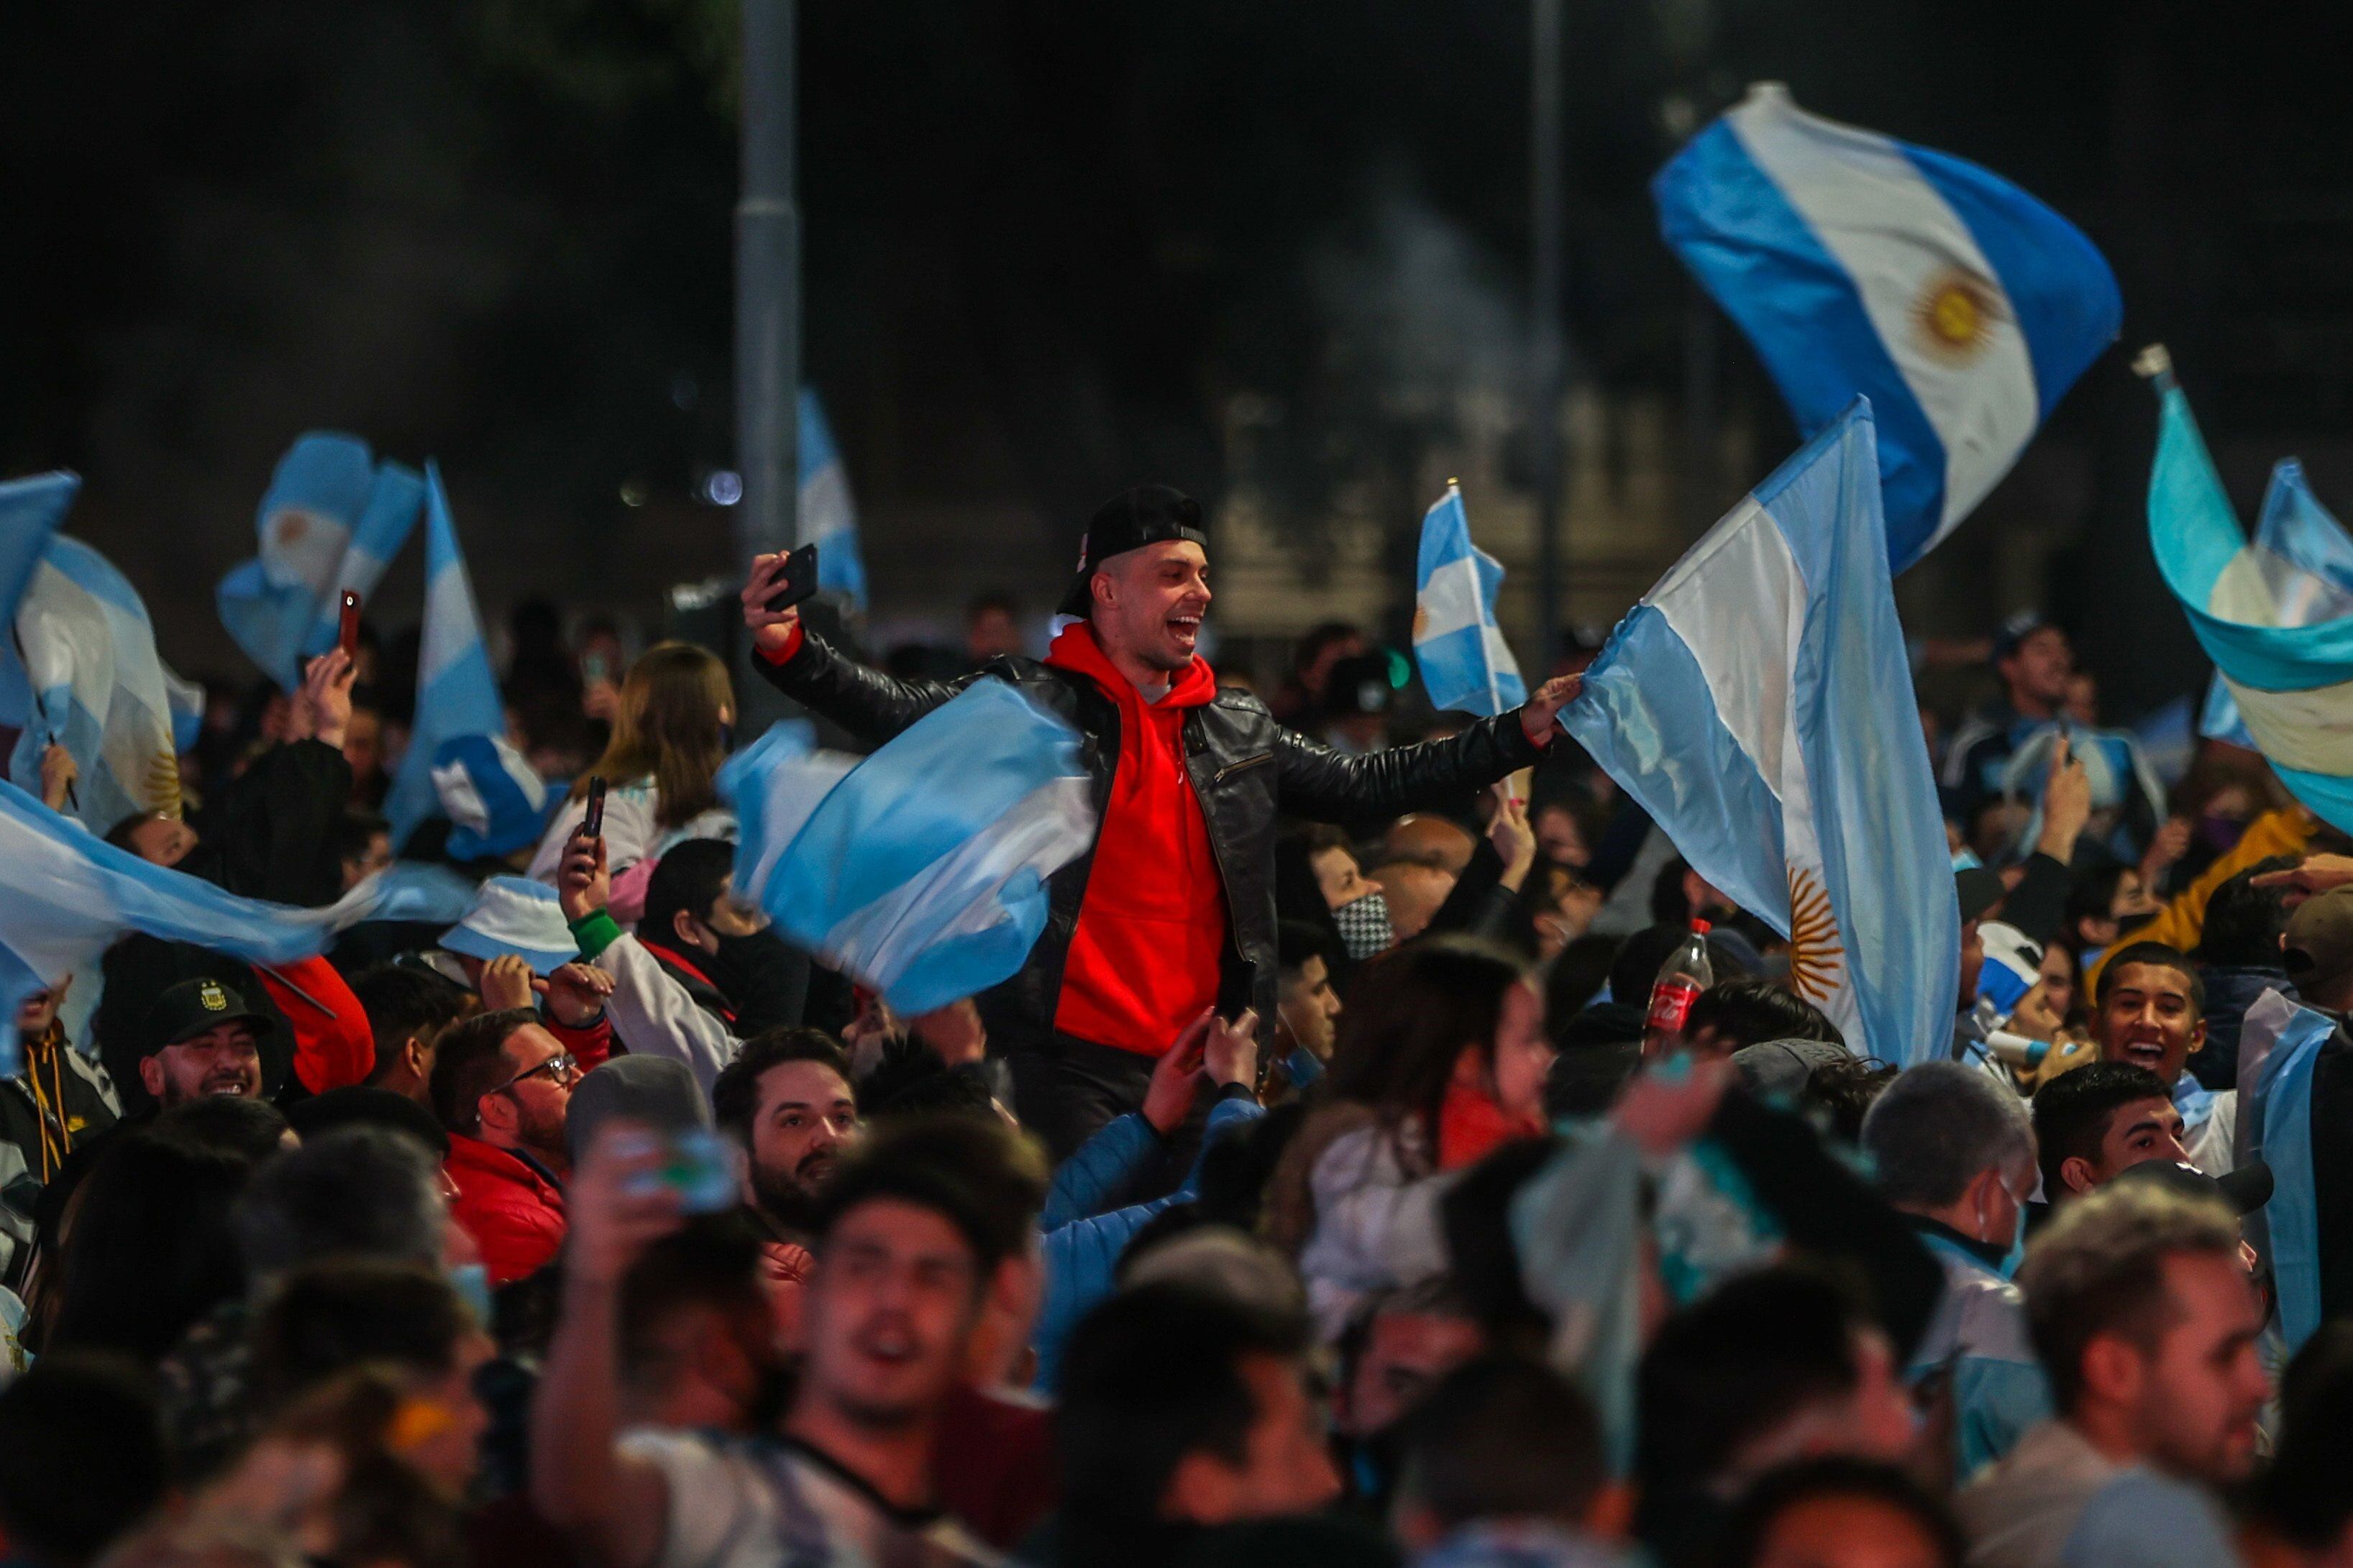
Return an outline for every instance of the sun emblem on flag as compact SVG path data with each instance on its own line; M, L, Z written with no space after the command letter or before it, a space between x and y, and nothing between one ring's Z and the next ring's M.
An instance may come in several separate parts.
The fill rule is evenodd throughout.
M1912 309L1919 339L1926 347L1942 357L1961 362L1975 358L1989 343L1994 328L2004 319L2005 309L1998 289L1983 277L1958 268L1950 268L1935 277L1916 299Z
M1812 868L1791 866L1788 870L1790 912L1788 984L1803 998L1820 1006L1839 990L1843 981L1844 955L1834 910L1819 875Z

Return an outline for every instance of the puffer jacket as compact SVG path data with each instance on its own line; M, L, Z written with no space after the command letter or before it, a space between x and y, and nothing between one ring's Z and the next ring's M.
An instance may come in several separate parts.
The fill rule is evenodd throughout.
M1345 755L1278 725L1256 694L1228 689L1187 713L1182 734L1188 774L1206 819L1227 902L1229 935L1222 957L1220 995L1229 994L1246 975L1263 1036L1273 1025L1277 987L1274 847L1279 815L1352 825L1449 805L1541 757L1522 729L1518 710L1474 721L1456 736L1366 755ZM1110 798L1113 769L1120 754L1118 706L1084 675L1024 658L1001 658L955 682L901 679L859 664L804 627L776 659L755 660L765 676L786 695L871 744L886 742L981 678L1006 681L1079 731L1099 813ZM1049 1035L1060 995L1064 958L1083 902L1093 858L1090 852L1050 878L1048 926L1019 973L980 1000L992 1037L1017 1050Z

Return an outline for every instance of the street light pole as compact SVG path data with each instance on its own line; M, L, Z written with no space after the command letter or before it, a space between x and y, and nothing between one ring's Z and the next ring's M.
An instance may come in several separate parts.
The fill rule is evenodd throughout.
M1560 424L1565 363L1561 314L1564 258L1564 164L1563 81L1564 0L1532 0L1531 156L1531 279L1534 341L1530 364L1531 426L1536 500L1539 649L1532 668L1538 679L1547 673L1559 655L1564 594L1561 498L1563 459Z
M747 574L754 555L792 548L797 542L797 391L800 379L800 230L796 192L796 0L742 0L741 188L735 210L735 381L737 453L743 492L733 515L738 572ZM770 689L752 675L750 641L743 638L736 664L738 701L754 702Z

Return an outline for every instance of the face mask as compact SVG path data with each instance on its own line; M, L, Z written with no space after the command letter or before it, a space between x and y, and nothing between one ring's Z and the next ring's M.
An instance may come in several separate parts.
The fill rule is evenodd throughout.
M479 1263L460 1265L448 1271L448 1280L454 1293L465 1303L479 1325L487 1331L494 1321L494 1304L485 1265Z
M1388 949L1394 942L1394 933L1384 893L1375 890L1332 910L1345 951L1352 960L1362 962Z
M771 966L790 961L790 948L771 927L744 935L715 935L717 949L703 964L720 992L733 1001L750 993L746 982Z

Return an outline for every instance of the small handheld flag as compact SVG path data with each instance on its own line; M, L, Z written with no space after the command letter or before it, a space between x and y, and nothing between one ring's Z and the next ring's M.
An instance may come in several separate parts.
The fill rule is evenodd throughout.
M1871 398L1876 417L1891 567L1901 573L1957 526L2006 473L2064 392L2118 333L2122 300L2105 259L2076 227L2020 188L1968 162L1801 111L1780 83L1765 83L1693 139L1652 184L1663 236L1706 289L1744 329L1809 437L1827 426L1859 394Z
M1499 563L1473 545L1459 486L1450 482L1447 493L1426 512L1418 552L1416 609L1413 625L1413 650L1432 706L1493 717L1525 702L1527 689L1495 619L1495 601L1504 574Z
M396 462L376 462L365 442L345 434L312 432L301 437L281 458L259 509L259 554L225 575L217 589L218 614L235 642L268 674L288 691L299 686L303 658L325 652L335 640L341 594L347 589L367 598L412 531L422 507L425 488L416 472Z
M504 710L485 647L478 610L438 466L428 461L425 471L427 581L414 724L406 752L387 795L385 808L396 848L403 845L420 823L442 809L432 770L456 760L447 744L459 736L503 737L505 730Z

